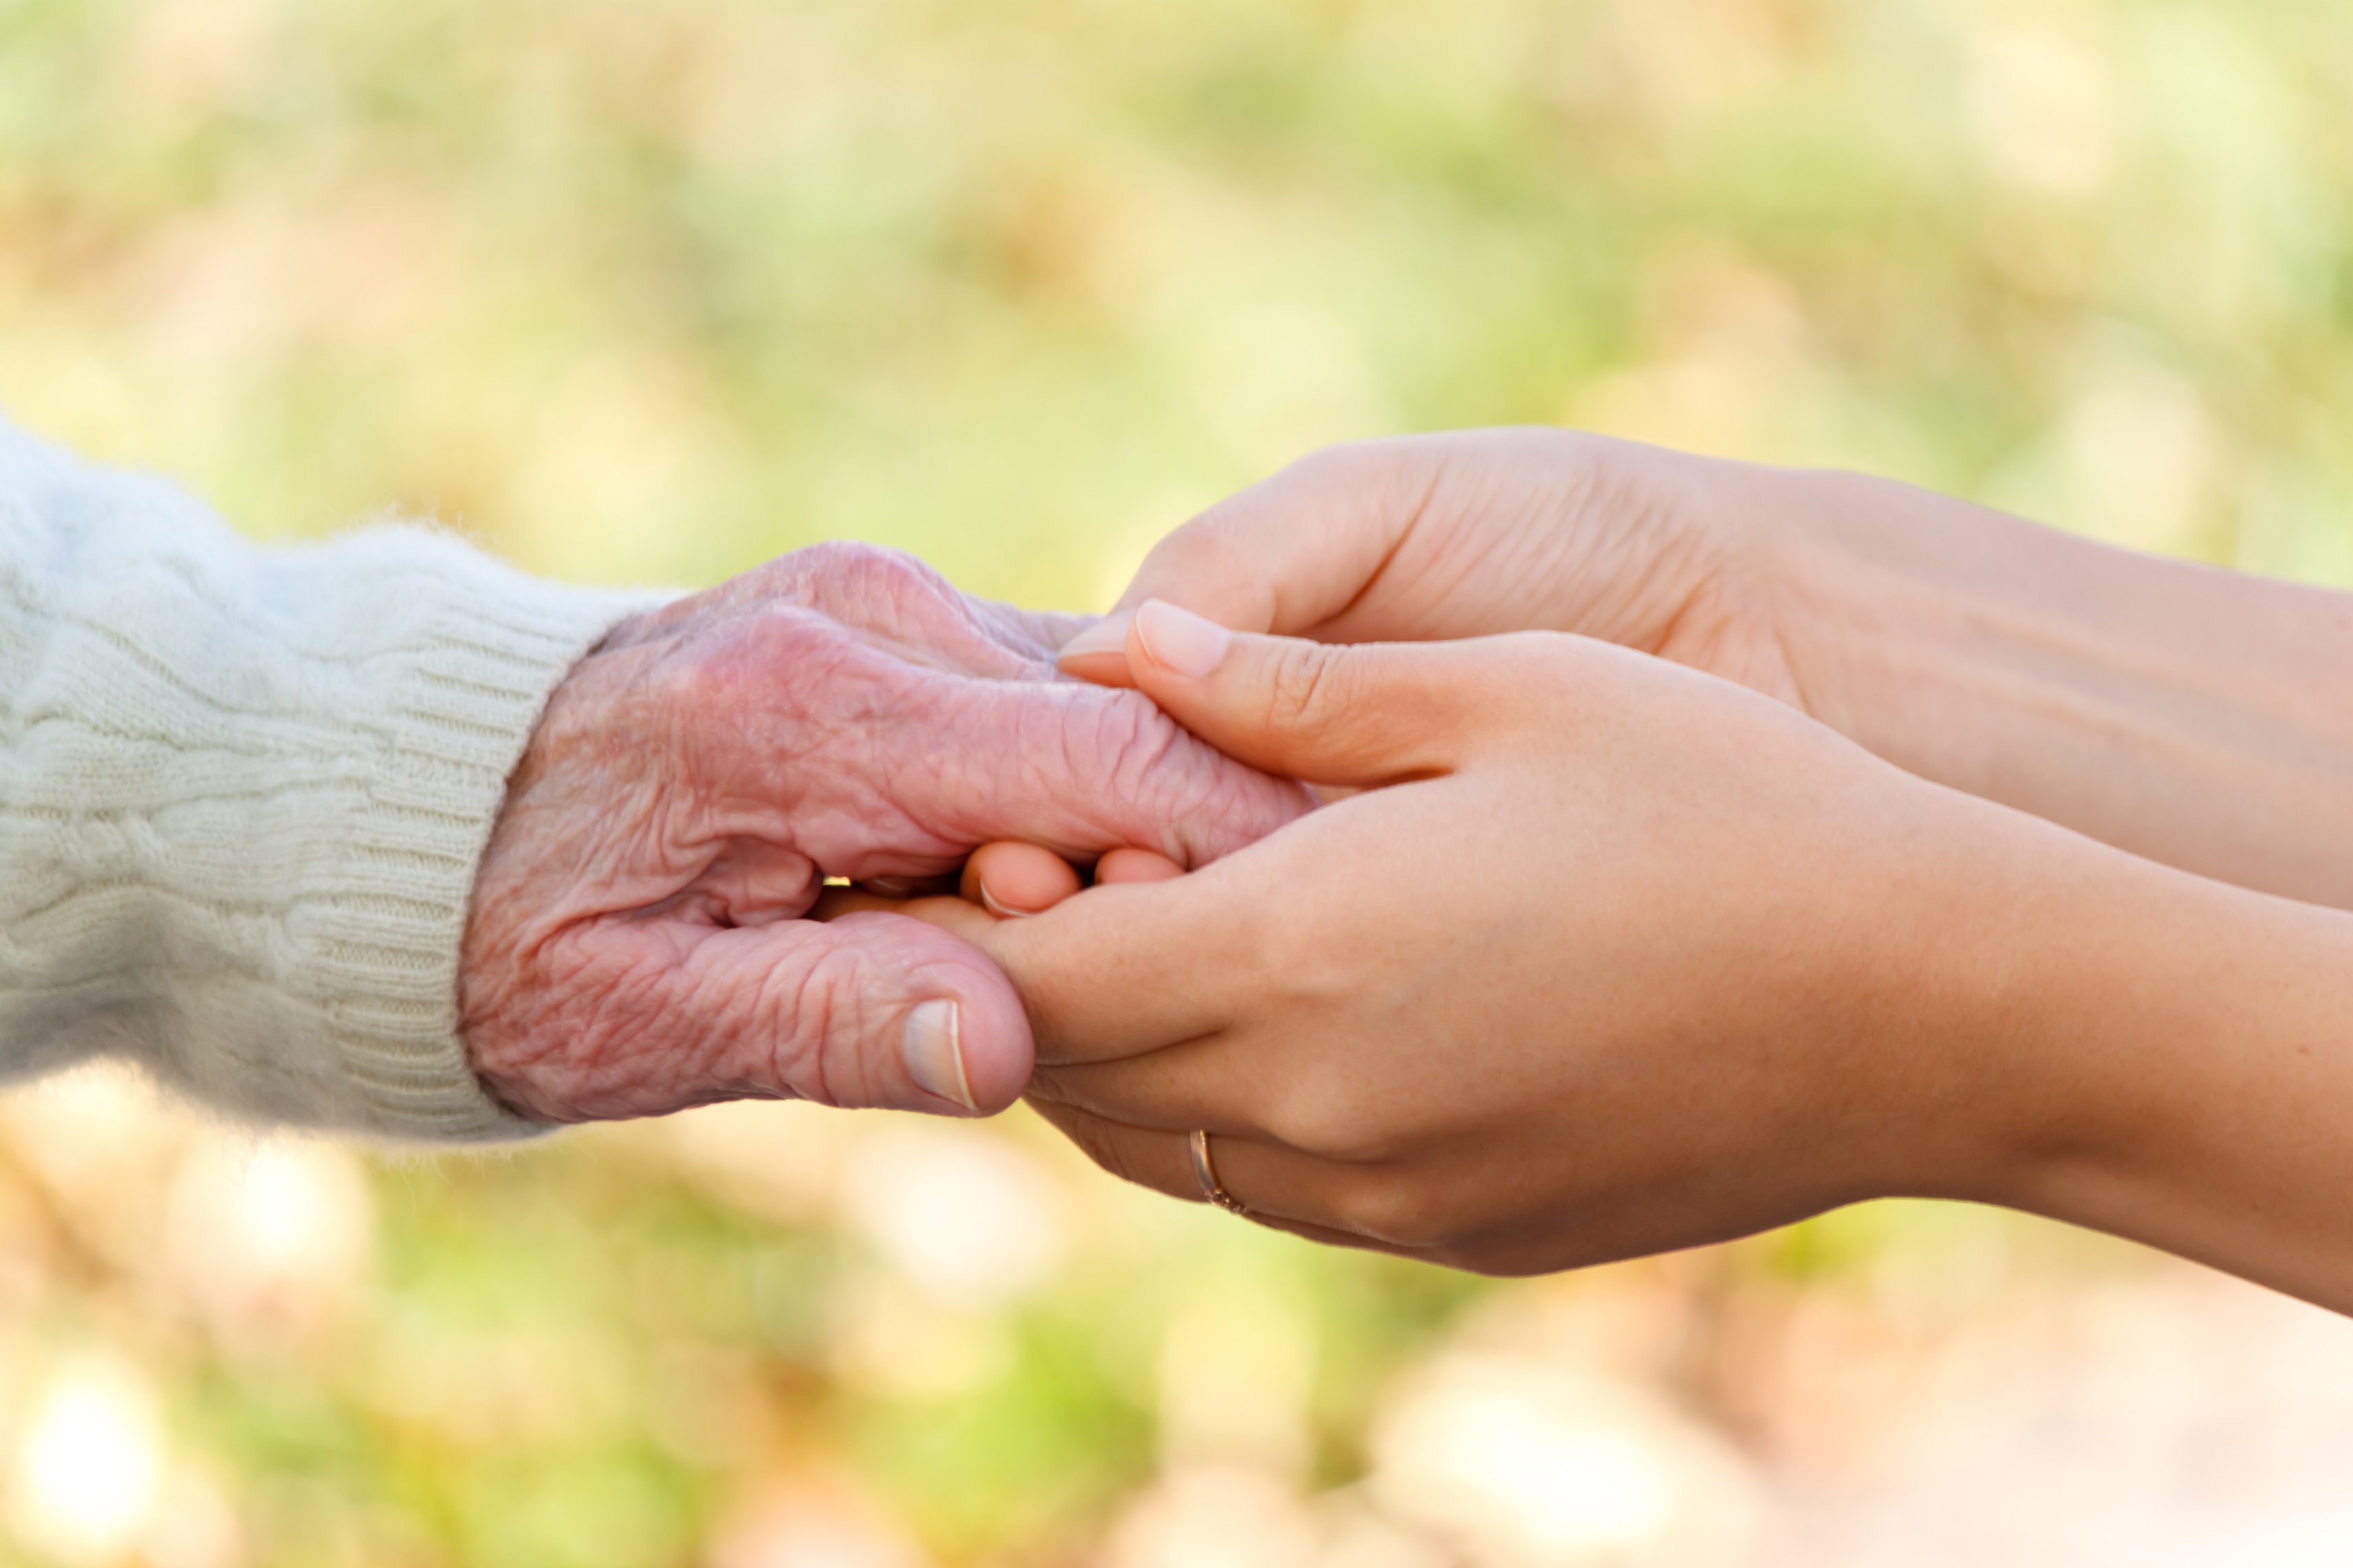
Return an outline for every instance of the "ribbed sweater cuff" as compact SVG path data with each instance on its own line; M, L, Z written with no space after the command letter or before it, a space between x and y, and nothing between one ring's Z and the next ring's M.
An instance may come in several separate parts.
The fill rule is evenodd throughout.
M505 786L553 690L572 665L625 616L663 602L666 595L589 591L541 583L451 548L433 576L438 608L404 653L386 716L389 746L348 848L347 874L322 913L316 956L334 1049L371 1134L398 1142L480 1142L528 1137L547 1130L505 1111L480 1089L457 1027L458 964L475 872L504 799Z

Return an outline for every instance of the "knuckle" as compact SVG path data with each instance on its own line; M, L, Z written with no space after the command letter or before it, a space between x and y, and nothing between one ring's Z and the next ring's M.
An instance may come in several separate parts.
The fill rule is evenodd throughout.
M1141 692L1089 688L1064 708L1060 751L1031 756L1025 764L1063 787L1081 791L1086 815L1118 842L1155 849L1193 869L1250 844L1310 810L1310 799L1299 786L1233 761L1186 731Z
M686 644L681 653L643 672L636 688L626 695L635 710L659 722L768 711L804 701L819 679L856 656L856 647L826 616L792 599L776 599L737 616Z
M712 591L712 596L723 596L745 605L813 605L823 584L840 576L843 562L867 547L829 542L797 549L774 558Z
M1091 850L1130 845L1156 850L1183 865L1194 867L1254 840L1305 810L1305 798L1294 788L1231 762L1186 731L1143 694L1131 690L1048 688L1056 698L1053 728L1017 749L1025 775L1075 809L1097 840L1069 847ZM1033 704L1043 700L1032 694L1018 700Z
M1133 1147L1124 1140L1098 1134L1095 1157L1099 1165L1114 1177L1131 1184L1158 1190L1157 1184L1149 1178Z
M1344 678L1340 673L1347 662L1343 652L1317 643L1296 641L1284 643L1278 651L1268 685L1266 720L1271 727L1287 730L1313 726L1345 706Z
M1172 752L1179 749L1184 736L1176 724L1139 691L1105 689L1086 707L1071 710L1078 731L1071 752L1065 759L1075 772L1101 771L1124 784L1134 784L1156 775Z
M1369 988L1360 948L1336 938L1331 910L1319 908L1313 890L1278 889L1267 893L1268 904L1250 916L1246 929L1251 943L1251 979L1261 994L1281 999L1290 1009L1328 1015L1353 1001L1362 1001Z
M871 591L895 599L957 596L944 576L918 557L898 550L871 545L860 545L857 547L855 574Z
M1107 1125L1089 1118L1068 1131L1082 1151L1105 1173L1124 1182L1158 1191L1164 1189L1163 1184L1153 1180L1147 1173L1132 1139L1113 1132Z
M1173 1196L1188 1196L1191 1189L1172 1184L1171 1175L1153 1164L1143 1143L1145 1136L1082 1109L1073 1101L1041 1090L1057 1081L1050 1073L1039 1072L1031 1080L1030 1099L1049 1123L1097 1167L1119 1180Z
M802 1099L838 1108L862 1108L881 1104L891 1074L878 1072L864 1046L878 1022L870 1005L864 956L851 944L809 942L819 949L798 964L771 965L754 980L742 1027L745 1038L771 1040L765 1074L773 1083Z
M961 598L941 574L916 557L901 551L857 541L829 541L792 552L763 569L774 574L773 590L776 597L862 625L904 611L911 606Z
M1320 449L1297 461L1271 481L1290 500L1321 513L1394 520L1413 515L1428 494L1437 469L1443 465L1449 437L1410 436L1370 438L1336 444Z
M1119 1174L1117 1155L1100 1123L1090 1117L1066 1117L1054 1118L1058 1128L1089 1160L1109 1173Z
M1211 755L1139 692L1107 693L1071 753L1061 760L1079 784L1107 781L1111 792L1103 796L1134 820L1128 826L1153 828L1158 848L1167 851L1176 847L1175 829L1210 790Z
M1147 554L1137 579L1149 594L1202 582L1223 582L1252 570L1256 559L1244 518L1234 500L1227 500L1196 517L1159 542Z
M1268 1131L1291 1148L1318 1159L1342 1164L1371 1163L1386 1158L1397 1145L1393 1117L1380 1106L1359 1096L1310 1079L1273 1097L1262 1114Z
M844 580L869 575L884 575L900 570L913 559L894 550L860 541L834 540L802 547L776 559L773 567L787 569L795 578Z
M1383 495L1400 473L1410 470L1411 438L1379 438L1329 446L1300 458L1272 476L1197 515L1163 539L1147 555L1135 581L1145 595L1190 599L1187 588L1266 600L1265 569L1269 542L1297 530L1303 501L1312 512L1335 507L1345 511Z
M1411 448L1407 438L1375 437L1337 443L1322 447L1294 461L1279 477L1282 481L1326 492L1347 492L1364 485L1377 486L1388 480L1399 465L1399 458Z
M1534 1278L1560 1272L1564 1265L1550 1254L1499 1247L1493 1242L1475 1237L1455 1239L1424 1250L1423 1257L1428 1261L1456 1271L1503 1279Z

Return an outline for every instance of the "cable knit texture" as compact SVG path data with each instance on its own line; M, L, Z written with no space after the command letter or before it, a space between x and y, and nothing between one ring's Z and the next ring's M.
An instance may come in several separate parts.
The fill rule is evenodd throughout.
M427 529L375 526L325 545L269 552L239 541L206 510L158 481L95 468L0 425L0 1076L18 1080L99 1055L134 1058L168 1083L243 1118L353 1130L399 1142L489 1140L533 1132L481 1092L456 1030L456 967L474 873L514 765L549 694L575 660L622 617L658 600L541 584Z

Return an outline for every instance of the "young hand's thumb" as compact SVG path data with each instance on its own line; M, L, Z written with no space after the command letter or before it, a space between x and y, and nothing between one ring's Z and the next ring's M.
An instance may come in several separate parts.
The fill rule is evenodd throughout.
M1138 608L1128 632L1127 662L1137 685L1187 730L1229 756L1267 772L1325 785L1372 785L1451 770L1476 671L1460 652L1471 645L1336 645L1233 632L1178 606L1154 599Z

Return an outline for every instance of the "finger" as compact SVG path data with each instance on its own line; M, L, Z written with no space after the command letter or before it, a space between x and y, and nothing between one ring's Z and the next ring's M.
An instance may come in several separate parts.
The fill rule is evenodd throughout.
M723 1040L731 1032L753 1079L801 1098L849 1108L887 1108L945 1113L995 1113L1014 1101L1032 1070L1033 1045L1025 1010L1006 976L978 950L943 927L899 913L857 912L821 924L808 921L713 934L699 944L678 989L682 1012L706 1016L712 1036Z
M1108 853L1097 863L1094 874L1095 884L1101 886L1166 881L1185 875L1185 868L1166 857L1150 850L1122 847Z
M1424 1262L1439 1261L1422 1249L1354 1232L1339 1230L1304 1221L1252 1213L1249 1218L1266 1228L1282 1232L1321 1245L1377 1253Z
M939 896L956 892L957 879L952 876L915 877L885 876L870 878L856 884L857 888L886 899L900 900Z
M1193 909L1151 910L1094 892L1082 908L1008 920L964 897L891 900L851 889L829 888L810 912L811 921L831 921L858 913L886 913L922 921L973 943L1012 974L1029 1011L1038 1067L1030 1089L1104 1115L1132 1108L1131 1122L1185 1130L1200 1124L1235 1135L1256 1135L1253 1060L1229 1060L1219 1032L1229 1013L1226 991L1246 995L1252 981L1236 960L1255 943L1245 936L1225 948L1187 953L1185 963L1170 963ZM1081 1077L1097 1063L1133 1061L1149 1066L1135 1077ZM1200 918L1229 932L1231 918L1219 919L1213 894L1199 908ZM1187 1053L1219 1041L1216 1064L1194 1065ZM1183 889L1189 907L1196 889Z
M829 889L812 910L812 919L827 921L878 910L930 923L976 945L1010 978L1028 1007L1037 1059L1051 1065L1115 1059L1214 1035L1263 978L1250 965L1265 954L1252 919L1221 904L1233 879L1222 879L1202 887L1207 872L1151 883L1097 887L1037 916L1007 921L974 901L951 898L894 902L845 889Z
M1064 673L1095 684L1117 688L1132 688L1135 683L1129 668L1125 642L1134 614L1133 610L1114 612L1075 635L1058 653L1058 667Z
M1383 791L1316 812L1254 846L1196 872L1155 883L1100 885L1035 918L999 923L972 939L1009 975L1029 1006L1040 1064L1050 1067L1119 1060L1221 1034L1243 1018L1260 1018L1325 980L1306 971L1330 971L1321 959L1356 951L1364 912L1330 895L1335 869L1398 862L1398 845L1446 841L1486 808L1484 790L1465 775Z
M1032 1033L1009 981L978 949L944 929L898 914L858 910L824 923L805 920L731 928L680 918L613 917L569 929L531 957L535 1003L517 1024L499 1016L469 1020L469 1048L488 1089L526 1116L551 1122L658 1115L696 1105L744 1098L790 1098L844 1107L884 1107L954 1115L995 1113L1017 1099L1033 1067ZM842 901L871 897L837 889Z
M1053 1100L1031 1099L1030 1106L1109 1173L1186 1202L1209 1202L1193 1164L1188 1134L1126 1126ZM1292 1152L1236 1138L1211 1138L1212 1172L1222 1190L1258 1216L1303 1219L1300 1206L1323 1181L1314 1160Z
M976 844L1018 839L1082 862L1122 847L1147 848L1182 867L1198 868L1242 847L1312 809L1314 801L1298 784L1244 766L1196 738L1139 692L1109 690L1073 680L1045 683L965 682L956 687L944 719L923 735L923 772L902 773L902 793L912 799L924 775L925 815L941 835Z
M1008 974L1028 1006L1041 1060L1050 1064L1113 1059L1211 1035L1225 1027L1246 998L1265 944L1255 941L1256 916L1220 902L1240 883L1213 877L1212 870L1159 883L1098 886L1043 914L1020 921L997 921L972 939Z
M1390 645L1339 646L1232 633L1180 607L1155 601L1140 607L1129 633L1130 665L1142 689L1187 730L1228 755L1266 771L1324 784L1377 784L1451 772L1491 684L1511 679L1493 666L1494 641L1425 646Z
M1030 1099L1050 1100L1133 1127L1176 1133L1203 1128L1219 1135L1284 1142L1289 1129L1270 1125L1275 1112L1292 1100L1279 1076L1281 1053L1267 1048L1268 1042L1215 1034L1105 1061L1060 1062L1046 1051L1028 1087ZM1303 1138L1297 1146L1315 1147Z
M1040 847L1012 841L981 847L967 863L958 891L965 900L979 904L999 918L1023 918L1045 911L1082 889L1079 875L1068 861ZM1155 851L1128 847L1109 851L1096 863L1093 877L1094 885L1161 882L1184 876L1184 868Z
M1276 1058L1301 1042L1284 1031L1308 1027L1333 997L1349 994L1370 940L1391 952L1389 940L1364 925L1364 910L1332 894L1335 868L1396 863L1398 844L1443 843L1487 807L1485 787L1466 775L1391 789L1318 812L1246 851L1185 877L1155 884L1099 887L1036 919L1002 924L975 939L1007 973L1029 1006L1041 1068L1136 1060L1134 1079L1105 1074L1079 1103L1137 1124L1230 1126L1290 1138L1282 1124L1265 1120L1303 1101L1280 1072ZM1352 1082L1342 1069L1324 1094L1333 1109L1344 1110ZM1222 1038L1248 1025L1248 1048ZM1424 938L1394 932L1405 949ZM1215 1040L1214 1049L1170 1051Z
M1282 936L1317 915L1313 891L1319 871L1344 855L1363 853L1364 827L1337 813L1321 813L1283 830L1269 842L1188 875L1155 882L1100 885L1037 917L1000 923L974 940L1010 977L1029 1009L1040 1064L1051 1066L1114 1060L1218 1035L1296 977L1281 972L1284 953L1299 947Z
M891 900L851 889L828 889L807 917L822 923L866 913L892 914L931 924L980 948L1001 967L1018 971L1017 988L1029 1003L1039 1059L1052 1064L1114 1059L1208 1037L1220 1028L1229 1014L1222 1001L1246 942L1199 950L1198 963L1171 963L1169 932L1190 929L1189 910L1149 912L1104 901L1108 892L1089 894L1083 907L1009 921L977 902L958 897Z
M1003 922L977 903L952 895L906 900L887 899L852 888L828 888L806 917L814 921L829 923L853 914L880 913L902 916L935 926L964 941L977 943Z
M1334 1169L1294 1152L1235 1139L1211 1138L1212 1173L1226 1194L1243 1205L1248 1221L1324 1244L1414 1257L1417 1249L1338 1226L1314 1216L1345 1211L1344 1188L1358 1179L1355 1173ZM1205 1204L1210 1201L1194 1167L1189 1135L1128 1127L1068 1106L1033 1099L1032 1107L1108 1173L1183 1201Z
M919 901L872 891L869 885L858 884L848 886L828 885L823 889L805 918L821 922L829 921L849 914L861 912L908 913Z
M1082 885L1078 872L1065 860L1050 850L1025 843L1003 841L981 847L967 862L963 873L960 890L965 899L979 904L999 918L1021 918L1042 912L1081 891Z
M1103 685L1131 686L1124 634L1134 611L1150 599L1178 605L1233 630L1306 637L1363 595L1418 520L1444 467L1441 442L1409 438L1350 444L1319 452L1191 520L1155 546L1110 616L1082 632L1061 649L1063 670Z
M701 633L687 656L694 675L680 688L699 715L689 752L670 764L693 789L692 826L699 838L761 843L788 838L792 852L829 874L858 879L953 874L980 844L1019 839L1082 861L1122 847L1149 847L1185 866L1198 866L1252 841L1313 806L1298 785L1241 767L1190 737L1142 696L1056 678L1033 657L1019 658L989 631L989 621L913 562L834 552L796 570L839 569L820 597L849 618L837 620L787 594ZM667 712L649 722L680 723Z

